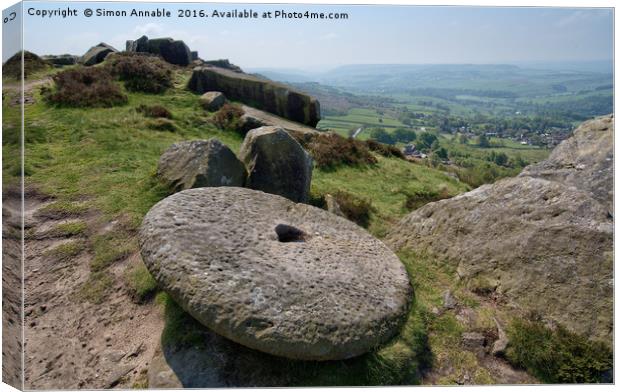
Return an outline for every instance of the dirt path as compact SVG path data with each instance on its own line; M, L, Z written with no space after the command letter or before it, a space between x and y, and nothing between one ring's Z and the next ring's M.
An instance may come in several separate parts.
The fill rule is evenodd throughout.
M35 102L34 98L33 89L40 86L51 83L52 78L48 76L41 79L25 81L24 86L24 104L31 104ZM15 105L19 105L21 100L20 92L21 90L21 83L17 82L15 83L3 84L3 95L7 93L7 96L10 100L11 104Z
M92 255L87 247L76 256L58 257L52 250L59 246L77 241L86 242L89 238L60 236L52 230L59 224L71 221L65 218L45 216L38 212L52 201L36 193L26 194L25 219L26 232L24 277L25 285L25 388L30 389L64 389L87 388L92 389L116 387L128 388L146 379L146 370L158 344L163 326L163 319L158 306L153 304L140 305L133 302L125 287L123 273L131 258L140 257L134 254L110 267L112 292L99 304L93 304L79 297L80 290L91 274L89 266ZM97 226L97 213L88 213L82 218L93 234L107 228ZM4 206L4 215L10 217L17 211L11 208L14 203L7 201Z

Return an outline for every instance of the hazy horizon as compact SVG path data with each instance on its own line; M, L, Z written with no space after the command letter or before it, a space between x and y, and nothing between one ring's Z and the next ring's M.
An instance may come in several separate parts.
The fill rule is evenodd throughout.
M119 50L125 50L125 41L146 35L151 38L170 37L183 40L205 60L226 58L245 69L265 68L324 69L354 64L502 64L613 61L613 16L611 8L596 8L419 6L286 5L224 4L79 3L63 2L54 3L54 8L72 7L78 10L78 16L66 19L37 17L27 14L28 8L50 9L50 3L28 2L24 4L24 49L41 55L66 53L81 55L94 45L104 41ZM113 11L154 9L158 7L173 11L179 8L194 10L219 11L250 9L259 13L281 9L298 12L346 12L349 19L339 20L176 18L84 17L83 10L100 8ZM11 55L3 50L3 62Z

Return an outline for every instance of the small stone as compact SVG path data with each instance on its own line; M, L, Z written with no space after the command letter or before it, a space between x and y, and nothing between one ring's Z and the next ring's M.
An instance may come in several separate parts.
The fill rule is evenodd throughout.
M205 110L213 112L219 110L223 106L226 101L225 96L221 92L215 91L205 92L200 98L201 105Z
M485 336L480 333L476 332L466 332L462 334L462 340L461 338L463 348L467 350L471 351L479 355L483 355L486 351L485 347L486 341Z
M343 217L345 217L345 215L342 211L339 204L338 203L334 196L330 194L326 194L325 196L326 210L336 215Z
M496 356L503 356L507 347L509 341L507 336L505 332L497 320L498 319L494 319L497 329L498 334L498 338L493 344L492 348L491 353Z
M445 309L453 309L456 307L457 303L456 299L455 299L450 290L446 290L442 295L443 295L443 305Z

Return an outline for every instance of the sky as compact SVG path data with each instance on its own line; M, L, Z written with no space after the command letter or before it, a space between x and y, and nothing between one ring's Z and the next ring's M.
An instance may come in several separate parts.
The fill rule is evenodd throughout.
M24 7L24 48L39 55L67 53L81 55L98 42L105 42L120 50L124 49L126 40L135 39L144 34L151 38L170 37L182 40L204 60L226 58L243 68L283 68L313 70L348 64L410 63L415 64L464 63L513 63L610 60L613 55L613 14L611 9L571 8L511 8L489 7L286 5L227 5L200 4L25 2ZM336 20L179 18L176 9L204 10L210 15L215 10L250 9L259 13L274 10L347 13L349 18ZM172 12L172 17L154 18L83 16L86 8L111 10L154 9L163 7ZM79 15L66 18L28 15L28 9L45 10L68 8L77 10ZM9 55L10 48L3 51L3 62Z

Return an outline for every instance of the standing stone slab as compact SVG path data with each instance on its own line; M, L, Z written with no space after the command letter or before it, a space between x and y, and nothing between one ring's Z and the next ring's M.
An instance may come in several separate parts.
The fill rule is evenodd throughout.
M240 149L239 156L248 169L248 178L246 186L250 188L286 197L293 201L304 202L308 200L312 173L312 159L299 143L283 129L279 127L266 126L252 130L248 132Z
M304 204L296 204L282 197L244 188L219 187L186 190L170 196L156 204L146 215L139 234L141 253L147 267L160 286L181 306L197 320L217 333L245 346L275 355L304 360L324 360L352 358L386 342L398 332L408 311L413 292L404 266L389 248L353 223L321 209ZM276 233L276 227L292 228L287 233L299 231L304 233L283 243Z
M157 175L168 188L175 192L187 189L200 187L235 186L243 186L246 178L246 171L244 166L229 148L216 139L187 141L174 144L163 153L159 161Z

